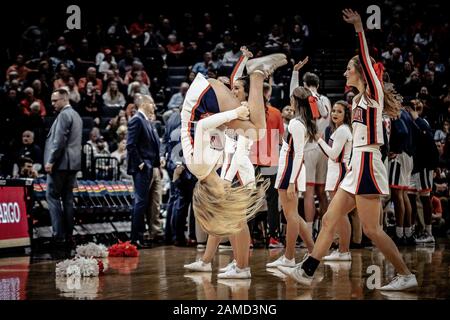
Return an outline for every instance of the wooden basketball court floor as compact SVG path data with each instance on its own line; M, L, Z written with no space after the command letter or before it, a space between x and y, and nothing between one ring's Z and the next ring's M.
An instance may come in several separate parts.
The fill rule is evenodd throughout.
M0 300L47 299L114 299L137 300L146 299L219 300L311 299L327 300L370 299L406 299L410 300L431 299L450 299L450 241L442 238L436 245L401 248L400 250L409 267L418 276L419 288L406 292L383 293L378 290L371 290L366 285L371 273L367 273L368 266L375 265L381 267L381 283L384 284L395 275L392 265L388 263L377 249L369 248L352 250L352 262L321 263L311 288L305 288L273 269L266 269L265 264L276 259L284 250L252 249L251 254L251 268L252 278L247 280L225 280L217 279L217 269L229 263L232 258L231 251L219 251L215 256L212 273L196 273L185 271L183 265L201 257L202 253L193 248L182 248L170 246L163 246L139 251L141 256L134 258L108 258L104 260L108 267L104 275L97 278L83 278L78 284L70 283L64 278L55 278L55 265L58 260L44 260L32 256L0 258ZM301 258L306 250L298 248L297 259Z

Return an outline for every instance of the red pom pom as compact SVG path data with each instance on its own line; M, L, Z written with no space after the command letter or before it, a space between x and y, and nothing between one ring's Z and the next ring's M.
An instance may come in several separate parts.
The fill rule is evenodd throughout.
M139 255L139 253L136 247L136 246L131 244L130 241L124 242L119 241L119 243L114 245L109 248L108 247L109 256L112 257L135 257Z

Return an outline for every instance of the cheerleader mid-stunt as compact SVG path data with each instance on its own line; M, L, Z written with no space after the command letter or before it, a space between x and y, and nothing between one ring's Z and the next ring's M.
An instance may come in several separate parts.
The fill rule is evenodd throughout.
M284 54L274 54L251 60L245 65L249 76L249 93L247 106L241 106L241 103L223 83L213 79L206 80L200 73L195 79L186 95L182 111L182 123L181 136L183 152L188 169L199 179L194 190L193 199L193 208L197 221L208 234L217 237L229 236L240 232L245 228L247 220L255 215L262 203L267 182L256 188L250 188L246 186L232 187L230 182L220 179L215 169L221 165L224 154L225 128L235 129L237 133L246 135L253 140L261 137L261 129L265 129L265 121L263 91L263 80L280 66L288 63ZM238 273L242 272L249 273L248 262L242 259L234 269ZM249 241L244 245L247 252ZM235 256L240 256L236 251Z
M383 143L382 116L383 111L393 117L398 117L400 108L400 102L396 101L392 92L384 90L371 62L360 16L351 10L343 10L343 17L346 22L354 25L359 38L360 54L349 61L345 74L347 85L357 88L359 94L353 99L352 112L353 142L352 157L350 165L350 170L346 175L328 208L327 212L323 218L323 224L312 253L301 263L291 271L287 271L292 278L305 285L311 285L314 274L322 258L330 248L337 223L356 206L365 233L383 254L394 266L398 274L389 284L380 288L382 290L404 290L418 285L415 275L410 272L393 241L383 230L379 223L381 201L380 196L389 193L389 189L386 170L381 159L380 147Z

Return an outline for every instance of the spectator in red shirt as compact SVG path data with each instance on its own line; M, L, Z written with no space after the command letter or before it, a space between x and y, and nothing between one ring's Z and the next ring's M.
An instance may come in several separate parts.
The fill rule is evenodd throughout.
M138 74L140 74L142 78L142 83L143 83L148 86L150 86L150 80L145 70L144 69L143 64L139 61L134 61L131 70L127 72L124 80L124 84L127 85L136 80L137 79L135 79Z
M80 78L78 85L79 92L82 93L86 92L86 86L88 82L92 82L94 85L94 87L97 91L102 92L102 89L103 85L101 80L97 78L97 72L95 68L91 67L87 69L86 77Z
M16 58L16 62L9 67L6 72L6 77L8 80L8 74L12 71L16 71L18 74L18 78L21 82L22 81L26 80L27 74L31 71L37 71L31 69L26 66L23 55L19 54Z
M33 88L29 87L27 87L24 91L26 98L24 99L20 102L20 106L22 107L22 113L26 116L32 115L31 114L31 106L35 101L39 106L39 113L41 117L45 117L46 115L46 111L44 103L39 99L35 98Z
M270 248L278 248L283 246L279 240L280 232L280 213L278 209L278 195L277 191L274 187L276 179L277 168L279 157L279 146L284 134L284 125L281 113L278 109L270 105L269 101L271 93L271 85L265 82L264 87L264 99L266 103L266 134L262 140L254 142L251 157L252 162L258 164L257 174L261 173L265 178L269 178L271 183L266 193L267 209L267 222L269 231L268 236L268 244Z

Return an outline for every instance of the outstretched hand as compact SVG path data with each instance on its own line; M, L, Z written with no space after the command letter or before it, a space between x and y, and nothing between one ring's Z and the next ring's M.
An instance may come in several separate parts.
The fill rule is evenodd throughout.
M300 60L297 64L294 65L294 71L298 71L302 68L307 64L309 60L309 56L307 56L304 60Z
M343 17L344 21L350 24L352 24L354 25L359 23L362 24L360 15L355 11L354 11L351 9L344 9L343 11L342 9Z
M243 56L248 57L246 58L251 58L253 57L253 53L251 51L250 52L246 46L242 46L240 49L241 53L242 51Z

